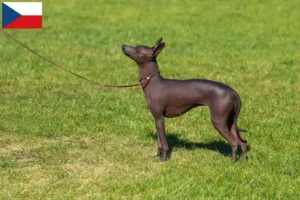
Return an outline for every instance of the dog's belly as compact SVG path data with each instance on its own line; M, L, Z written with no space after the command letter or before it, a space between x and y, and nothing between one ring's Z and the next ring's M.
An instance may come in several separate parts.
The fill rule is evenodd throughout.
M198 106L202 106L201 105L197 105L193 104L194 105L183 105L179 106L179 105L170 106L166 107L164 114L165 117L170 118L181 116L183 114L187 112L191 109Z

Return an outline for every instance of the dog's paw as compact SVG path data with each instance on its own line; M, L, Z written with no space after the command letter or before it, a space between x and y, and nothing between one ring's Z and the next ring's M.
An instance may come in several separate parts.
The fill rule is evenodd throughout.
M156 157L160 157L162 155L162 151L164 151L160 148L159 147L156 155Z
M160 162L164 162L167 161L168 157L168 151L162 151L160 157Z

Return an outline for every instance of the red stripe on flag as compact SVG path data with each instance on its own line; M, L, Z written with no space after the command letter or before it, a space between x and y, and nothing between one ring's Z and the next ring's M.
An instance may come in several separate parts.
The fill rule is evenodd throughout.
M22 16L20 17L11 23L4 27L4 28L9 29L41 29L42 27L42 16Z

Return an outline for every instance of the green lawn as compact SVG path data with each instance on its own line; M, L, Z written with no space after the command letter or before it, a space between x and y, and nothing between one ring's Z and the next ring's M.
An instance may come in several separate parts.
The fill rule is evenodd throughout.
M156 0L152 1L122 0L103 1L49 0L43 2L43 30L6 30L36 51L67 68L94 80L109 84L125 84L138 82L138 70L136 64L125 56L120 48L122 44L136 45L141 44L152 45L162 36L167 46L158 58L161 73L164 77L181 79L192 78L203 78L217 80L230 85L240 94L243 104L238 126L251 132L243 134L251 145L247 162L242 161L240 153L236 163L231 163L231 148L211 125L208 107L196 108L179 118L167 119L166 126L169 143L172 149L171 159L162 163L152 156L156 154L156 132L153 118L148 110L141 88L116 89L102 88L79 79L49 64L23 48L1 33L0 44L0 199L290 199L300 199L300 124L300 1L294 0L287 1L281 0L220 1Z

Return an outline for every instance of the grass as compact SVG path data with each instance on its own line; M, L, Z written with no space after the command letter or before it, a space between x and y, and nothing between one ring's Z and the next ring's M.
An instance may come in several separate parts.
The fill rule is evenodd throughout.
M107 89L90 84L52 66L4 36L0 36L1 57L0 64L0 199L298 199L300 195L299 125L300 111L300 53L300 27L299 2L278 0L270 1L183 1L171 0L149 1L123 0L101 1L49 0L43 2L43 30L6 30L11 34L38 52L67 68L94 80L109 84L125 84L138 82L137 66L121 52L122 43L131 45L142 44L153 45L161 35L167 45L158 59L162 75L171 78L203 78L217 80L231 85L241 96L243 105L239 120L239 126L251 131L243 134L250 143L249 159L246 163L239 159L235 164L231 162L230 147L211 126L209 112L205 107L194 109L181 117L166 120L168 139L172 149L172 158L163 164L153 157L156 152L156 136L154 122L148 109L141 88L121 89Z

